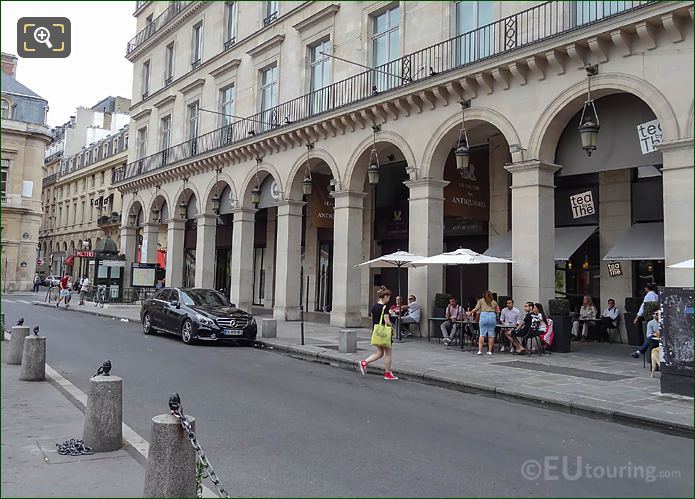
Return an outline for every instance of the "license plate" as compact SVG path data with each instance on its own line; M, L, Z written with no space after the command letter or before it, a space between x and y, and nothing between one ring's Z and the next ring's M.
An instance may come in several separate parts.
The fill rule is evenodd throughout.
M224 329L224 335L227 336L238 336L243 335L243 330L231 329Z

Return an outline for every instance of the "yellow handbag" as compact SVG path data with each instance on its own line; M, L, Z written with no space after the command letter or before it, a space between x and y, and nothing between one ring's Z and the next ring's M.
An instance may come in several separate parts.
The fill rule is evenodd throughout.
M371 344L378 347L384 347L391 348L392 332L392 327L384 323L384 312L386 308L385 304L382 309L381 316L378 324L373 325L373 331L371 339Z

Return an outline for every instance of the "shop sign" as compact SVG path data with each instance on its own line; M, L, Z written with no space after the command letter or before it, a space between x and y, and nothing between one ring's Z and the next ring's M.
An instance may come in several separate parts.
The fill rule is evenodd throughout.
M656 145L662 142L662 130L658 119L657 119L637 125L638 137L640 144L642 154L648 154L656 150Z
M78 257L85 258L93 258L94 256L94 252L92 251L80 251L76 253L77 258Z
M457 171L454 155L450 155L445 166L444 179L450 182L444 189L444 215L485 222L489 221L489 210L490 194L487 149L480 151L476 151L472 154L470 166L461 174Z
M121 267L125 268L126 264L125 260L102 260L100 263L101 266L110 267Z
M309 219L312 226L318 228L333 228L334 212L334 200L330 195L330 177L327 175L312 173L312 182L313 184L312 193L308 198Z
M607 264L608 271L608 275L611 277L621 276L622 275L622 271L620 262L612 262Z
M592 193L590 190L585 192L571 195L569 199L573 217L575 219L593 215L595 214L595 208Z

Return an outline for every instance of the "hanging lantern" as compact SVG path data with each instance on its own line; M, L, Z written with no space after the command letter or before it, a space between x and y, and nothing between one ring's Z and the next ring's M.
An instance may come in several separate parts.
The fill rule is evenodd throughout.
M187 203L183 201L181 201L178 206L179 208L179 214L180 218L186 220L187 216Z
M571 270L573 269L573 265L571 260L568 260L567 263L567 267L566 265L567 270Z
M128 215L128 225L132 226L135 225L136 221L136 215L133 210L132 207Z
M152 210L153 221L159 223L161 223L161 213L160 209L155 206Z
M585 101L580 120L579 128L582 150L583 148L589 157L592 153L597 147L598 135L600 127L598 116L593 100L591 98L591 77L598 74L598 65L587 66L588 88L587 100Z
M590 264L588 259L588 255L585 255L585 258L582 264L582 269L585 270L589 269L590 268Z
M469 168L470 160L470 151L466 128L465 127L465 109L470 108L470 100L461 101L462 119L462 123L457 146L455 150L456 165L458 173L463 176L464 172Z
M252 202L255 208L257 208L260 202L261 198L261 190L259 185L256 185L252 190L251 194Z
M380 167L378 158L378 154L376 148L376 133L382 129L379 125L375 125L372 127L373 131L373 145L372 149L370 153L370 157L368 169L368 180L370 185L376 185L379 183L380 173Z
M220 196L216 193L212 198L212 209L215 214L219 214L220 204Z
M303 194L307 196L311 195L312 191L312 180L309 161L310 159L310 150L314 147L313 143L307 143L306 148L307 146L307 159L305 169L305 176L302 182L302 186Z

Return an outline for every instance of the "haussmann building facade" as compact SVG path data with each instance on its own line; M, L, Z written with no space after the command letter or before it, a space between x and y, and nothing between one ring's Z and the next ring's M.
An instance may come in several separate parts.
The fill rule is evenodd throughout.
M136 12L138 32L126 47L134 68L128 164L114 172L114 183L122 193L121 249L128 261L157 262L157 247L166 246L166 284L224 289L241 308L272 307L276 319L297 320L301 295L308 295L308 310L329 313L332 325L359 326L380 283L397 290L397 271L356 269L355 264L400 249L427 256L462 247L512 259L512 265L470 266L465 270L463 300L481 295L484 290L545 303L559 295L578 303L584 293L592 295L598 307L613 297L621 308L625 297L639 296L644 283L692 287L692 272L667 266L693 257L693 5L688 2L196 2L138 2ZM403 288L416 295L427 315L437 292L460 293L457 268L425 267L404 272Z

